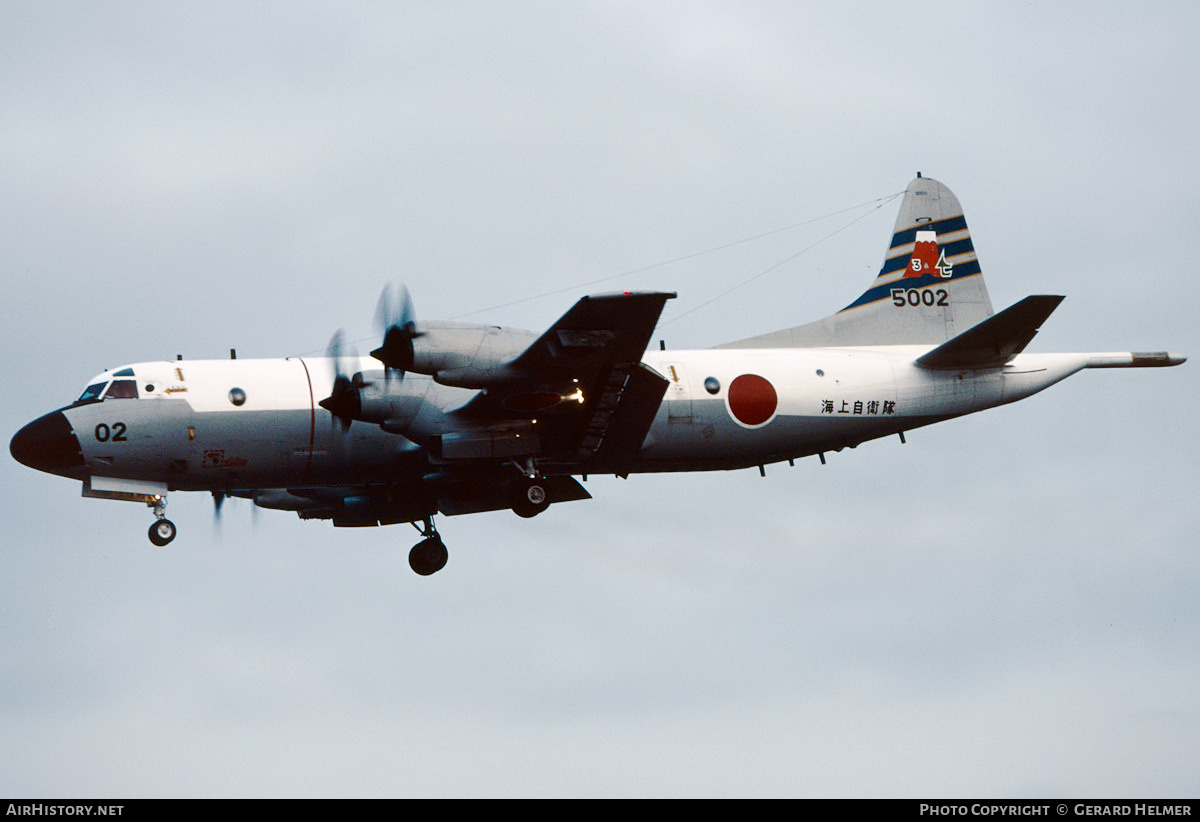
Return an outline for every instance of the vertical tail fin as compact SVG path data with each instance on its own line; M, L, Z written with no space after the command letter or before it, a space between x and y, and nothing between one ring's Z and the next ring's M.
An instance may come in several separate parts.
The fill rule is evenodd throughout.
M955 195L939 181L919 176L907 186L882 269L869 288L846 308L820 321L720 346L741 348L847 346L903 344L941 344L992 315L992 308L963 212Z

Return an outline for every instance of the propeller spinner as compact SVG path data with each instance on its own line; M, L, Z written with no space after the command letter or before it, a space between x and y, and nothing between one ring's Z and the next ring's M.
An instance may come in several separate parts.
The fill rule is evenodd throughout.
M381 294L377 310L377 321L384 336L383 345L371 352L371 356L383 362L390 378L392 372L398 372L401 379L412 366L414 357L413 340L422 335L417 331L412 299L407 287L400 285L397 293L388 285Z
M332 337L326 355L334 362L335 377L330 396L320 401L319 405L329 411L338 422L344 432L348 430L353 421L361 413L361 398L358 390L370 384L363 379L361 371L357 371L350 377L347 373L349 367L357 364L357 355L344 344L343 331L339 329Z

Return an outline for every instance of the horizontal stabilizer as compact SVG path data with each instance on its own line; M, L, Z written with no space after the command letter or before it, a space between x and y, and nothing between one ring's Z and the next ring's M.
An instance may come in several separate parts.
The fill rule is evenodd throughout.
M1026 298L1001 312L986 319L917 359L917 365L932 369L983 368L1000 366L1022 351L1036 334L1042 324L1065 297L1053 295L1034 295Z

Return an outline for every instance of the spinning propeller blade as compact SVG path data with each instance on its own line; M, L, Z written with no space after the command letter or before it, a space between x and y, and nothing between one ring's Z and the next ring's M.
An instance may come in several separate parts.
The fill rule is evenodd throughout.
M335 377L330 396L320 401L319 405L329 411L338 422L343 432L347 431L355 418L361 410L361 401L358 390L365 385L360 372L356 372L352 377L347 375L348 368L357 365L357 355L343 343L343 332L340 328L332 337L327 350L327 357L334 362Z
M389 381L395 371L402 379L413 363L413 340L422 334L417 330L412 300L407 288L402 285L395 288L389 285L384 288L377 307L376 318L383 337L383 345L372 352L372 356L383 362ZM335 376L330 395L318 404L330 412L345 432L362 411L361 389L370 384L364 379L360 370L357 352L343 342L343 331L339 329L331 338L326 356L333 361Z
M377 308L377 322L384 338L381 346L371 352L371 356L384 362L389 378L394 370L402 379L413 363L413 340L422 335L417 329L412 299L407 287L400 285L396 291L390 285L383 288Z

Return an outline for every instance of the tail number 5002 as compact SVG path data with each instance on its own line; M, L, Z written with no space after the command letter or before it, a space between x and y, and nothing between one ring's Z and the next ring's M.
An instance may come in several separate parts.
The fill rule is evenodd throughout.
M935 289L911 289L893 288L890 293L894 305L898 307L941 306L949 306L947 290L941 288Z

